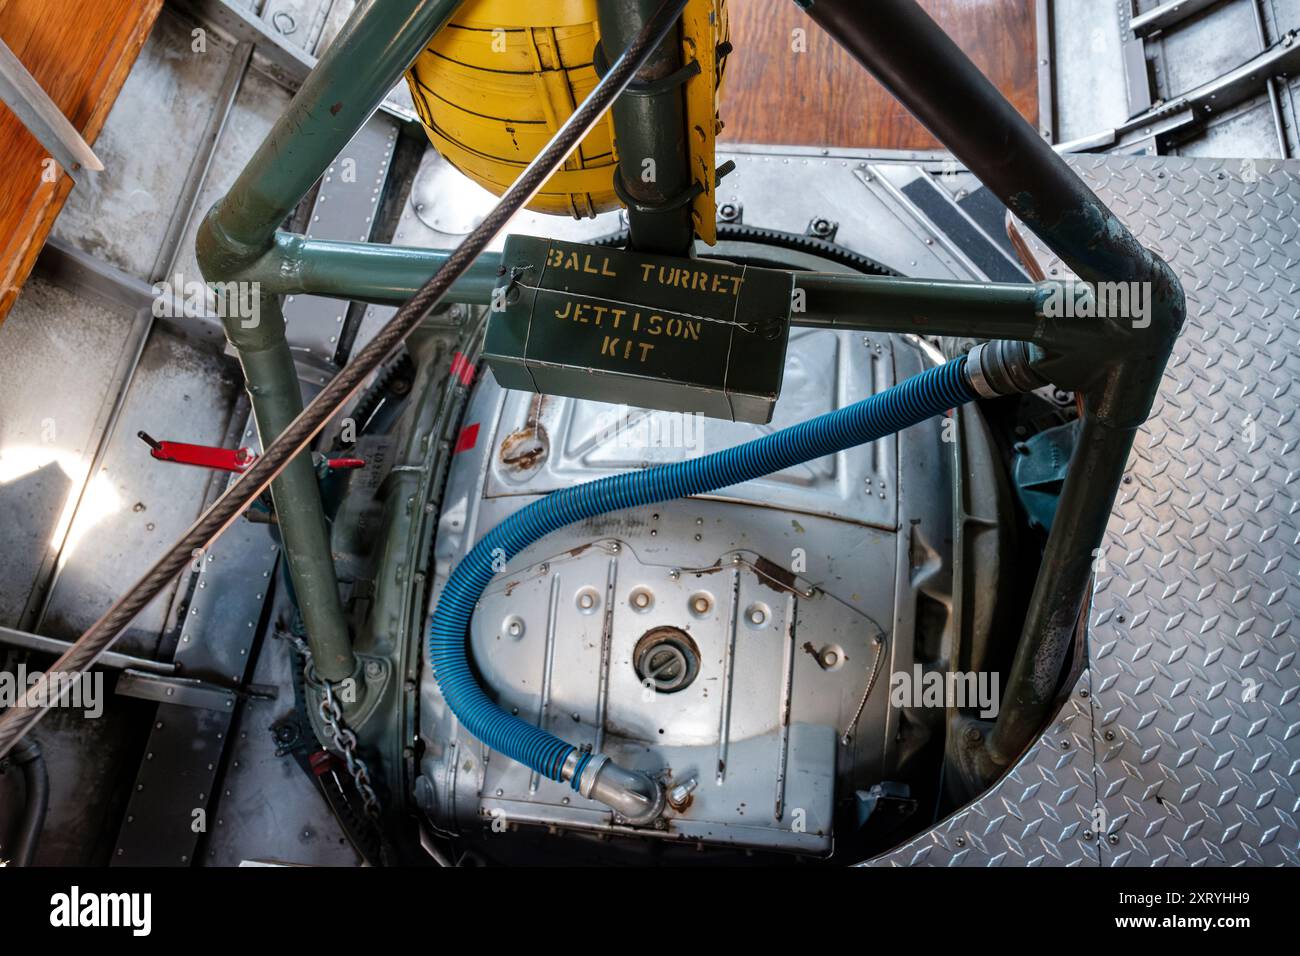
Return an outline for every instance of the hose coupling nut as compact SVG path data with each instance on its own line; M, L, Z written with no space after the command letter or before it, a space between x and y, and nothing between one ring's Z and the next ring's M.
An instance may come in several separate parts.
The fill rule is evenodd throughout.
M965 365L965 373L971 387L981 398L995 398L1000 396L1030 392L1050 383L1032 367L1033 356L1029 344L1018 340L997 340L979 344L968 353Z

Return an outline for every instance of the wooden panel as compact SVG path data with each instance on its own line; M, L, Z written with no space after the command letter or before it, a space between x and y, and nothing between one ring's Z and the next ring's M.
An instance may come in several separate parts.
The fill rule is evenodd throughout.
M792 3L779 0L729 0L733 54L728 58L721 114L725 127L722 138L725 142L906 149L938 149L934 138L815 23ZM1037 126L1038 109L1034 0L921 0L921 4L1030 122ZM794 29L805 29L806 51L796 53Z
M93 144L163 3L157 0L0 0L0 36L88 143ZM56 167L48 174L47 153L7 106L0 104L0 156L4 156L4 177L0 187L0 322L6 316L72 186L72 179ZM81 176L96 175L82 170Z

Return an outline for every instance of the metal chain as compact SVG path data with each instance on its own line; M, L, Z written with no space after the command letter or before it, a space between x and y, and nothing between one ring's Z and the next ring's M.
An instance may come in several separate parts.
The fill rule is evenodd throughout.
M378 821L380 814L380 804L372 784L367 764L357 753L358 740L354 731L346 725L344 715L329 681L321 679L323 693L318 706L319 717L330 735L335 748L342 754L347 769L362 800L365 813L373 820ZM305 654L305 674L309 671L311 663L310 651Z

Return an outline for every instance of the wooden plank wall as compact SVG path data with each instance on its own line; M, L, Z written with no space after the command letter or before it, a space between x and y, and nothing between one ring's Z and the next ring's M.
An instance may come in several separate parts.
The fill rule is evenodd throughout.
M0 36L60 109L92 146L163 3L159 0L0 0ZM3 179L0 183L0 322L6 315L29 272L62 205L74 184L70 176L44 163L49 156L8 107L0 103L0 155L3 159ZM81 170L79 176L95 175Z
M904 149L933 149L939 146L926 130L827 35L789 0L728 0L733 52L727 62L721 109L724 142ZM921 0L921 4L1031 123L1038 125L1035 0ZM806 29L806 52L794 52L793 29Z

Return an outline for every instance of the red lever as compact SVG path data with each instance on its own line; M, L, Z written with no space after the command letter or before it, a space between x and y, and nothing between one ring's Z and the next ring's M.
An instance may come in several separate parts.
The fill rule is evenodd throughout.
M138 436L150 446L151 454L154 459L238 473L244 472L256 457L249 448L231 449L169 441L156 441L146 433L140 431Z
M157 441L141 430L137 435L150 446L151 454L154 459L238 473L243 473L258 457L248 448L230 449L171 441ZM364 459L353 457L326 459L327 466L332 469L351 469L365 467Z

